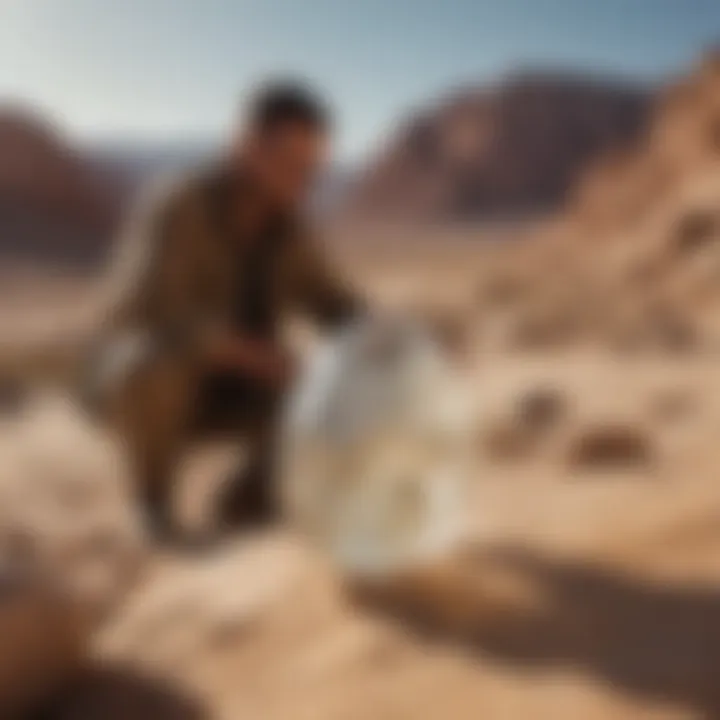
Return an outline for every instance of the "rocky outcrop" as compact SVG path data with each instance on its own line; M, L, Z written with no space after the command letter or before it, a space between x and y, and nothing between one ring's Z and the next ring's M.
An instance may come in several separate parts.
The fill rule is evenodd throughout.
M119 176L108 167L101 167L75 149L49 124L30 114L20 111L5 110L0 115L0 251L5 257L54 261L93 262L104 255L129 189Z
M404 124L361 176L350 202L351 210L364 216L427 220L457 220L521 214L557 207L590 162L611 149L627 145L643 132L652 102L648 92L630 85L573 75L530 73L517 75L493 88L460 90L433 107L421 111Z
M617 350L652 349L685 353L720 348L720 294L717 281L720 274L720 55L712 52L693 72L660 93L648 129L629 150L609 154L592 165L573 192L566 211L529 244L501 249L496 262L486 264L478 293L483 316L504 316L508 341L516 347L545 347L601 340Z

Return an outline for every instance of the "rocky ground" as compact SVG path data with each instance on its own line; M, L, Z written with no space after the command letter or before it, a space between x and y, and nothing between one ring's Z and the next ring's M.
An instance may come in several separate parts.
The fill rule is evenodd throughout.
M93 621L90 644L93 661L102 665L72 691L51 716L61 718L329 718L559 718L711 718L720 714L714 671L720 661L720 523L720 493L715 476L720 405L720 372L712 357L655 353L629 357L595 347L533 352L483 348L482 338L474 338L474 388L480 403L472 538L460 555L419 583L413 578L369 596L346 587L318 553L295 540L288 529L231 539L204 554L187 554L144 547L139 565L115 587L110 609ZM52 505L55 567L78 573L101 556L105 571L124 568L129 555L117 553L126 529L83 532L72 518L103 517L125 501L93 491L85 503ZM447 254L444 269L420 256L394 288L388 263L369 280L377 296L390 303L414 289L443 287L442 278L455 278L448 303L464 302L457 278L466 277L465 294L472 295L473 262L462 244ZM229 448L207 448L190 458L180 505L192 512L233 460ZM71 453L93 452L76 436ZM62 543L76 552L58 552Z
M720 713L715 675L720 649L720 530L714 428L720 417L720 374L711 365L683 366L644 362L631 367L595 356L540 359L536 365L491 362L479 375L478 392L489 398L486 424L479 430L474 539L467 551L425 585L387 591L373 606L352 605L334 573L315 555L282 532L230 544L207 559L157 558L150 574L103 633L99 646L103 655L158 671L199 693L211 717L316 718L464 718L487 717L710 718ZM544 421L534 419L530 398L550 391L559 404Z

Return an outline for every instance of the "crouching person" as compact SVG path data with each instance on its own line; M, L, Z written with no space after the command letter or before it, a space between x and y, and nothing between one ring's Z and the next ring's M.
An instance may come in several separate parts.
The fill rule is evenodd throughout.
M230 430L247 443L251 455L241 477L232 485L221 503L221 518L229 523L266 521L274 512L272 439L279 404L293 367L279 341L279 320L288 312L302 311L325 328L342 323L355 315L360 307L352 292L333 273L306 231L300 212L328 153L329 119L321 104L301 86L276 84L258 92L227 154L213 169L190 178L143 206L133 219L120 246L124 250L122 290L109 313L93 353L87 380L102 411L120 432L131 455L142 496L155 529L164 534L172 530L170 499L175 468L187 443L199 434Z

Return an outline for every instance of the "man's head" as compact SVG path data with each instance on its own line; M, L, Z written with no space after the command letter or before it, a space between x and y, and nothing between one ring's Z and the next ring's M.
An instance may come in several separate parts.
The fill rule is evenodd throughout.
M284 82L265 85L257 91L245 113L243 130L238 138L237 156L258 187L275 203L283 207L294 207L305 199L327 159L331 128L329 112L311 90L299 83Z

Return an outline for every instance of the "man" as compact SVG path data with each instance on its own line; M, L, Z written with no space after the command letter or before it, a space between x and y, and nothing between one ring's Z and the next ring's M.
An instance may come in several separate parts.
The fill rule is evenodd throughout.
M196 433L230 429L247 442L250 456L242 476L230 486L221 503L221 518L228 523L264 521L273 515L272 463L274 427L279 399L290 378L291 366L278 338L279 319L289 311L301 310L326 327L344 322L358 310L358 302L343 283L336 278L306 234L301 209L327 156L330 131L328 114L317 99L302 86L283 84L264 87L253 100L225 158L213 170L189 179L145 208L130 226L131 270L120 299L112 306L94 375L96 380L108 365L120 365L105 382L106 407L124 439L135 465L141 493L155 528L162 533L172 529L170 499L174 470L185 445ZM128 346L135 349L121 359Z

